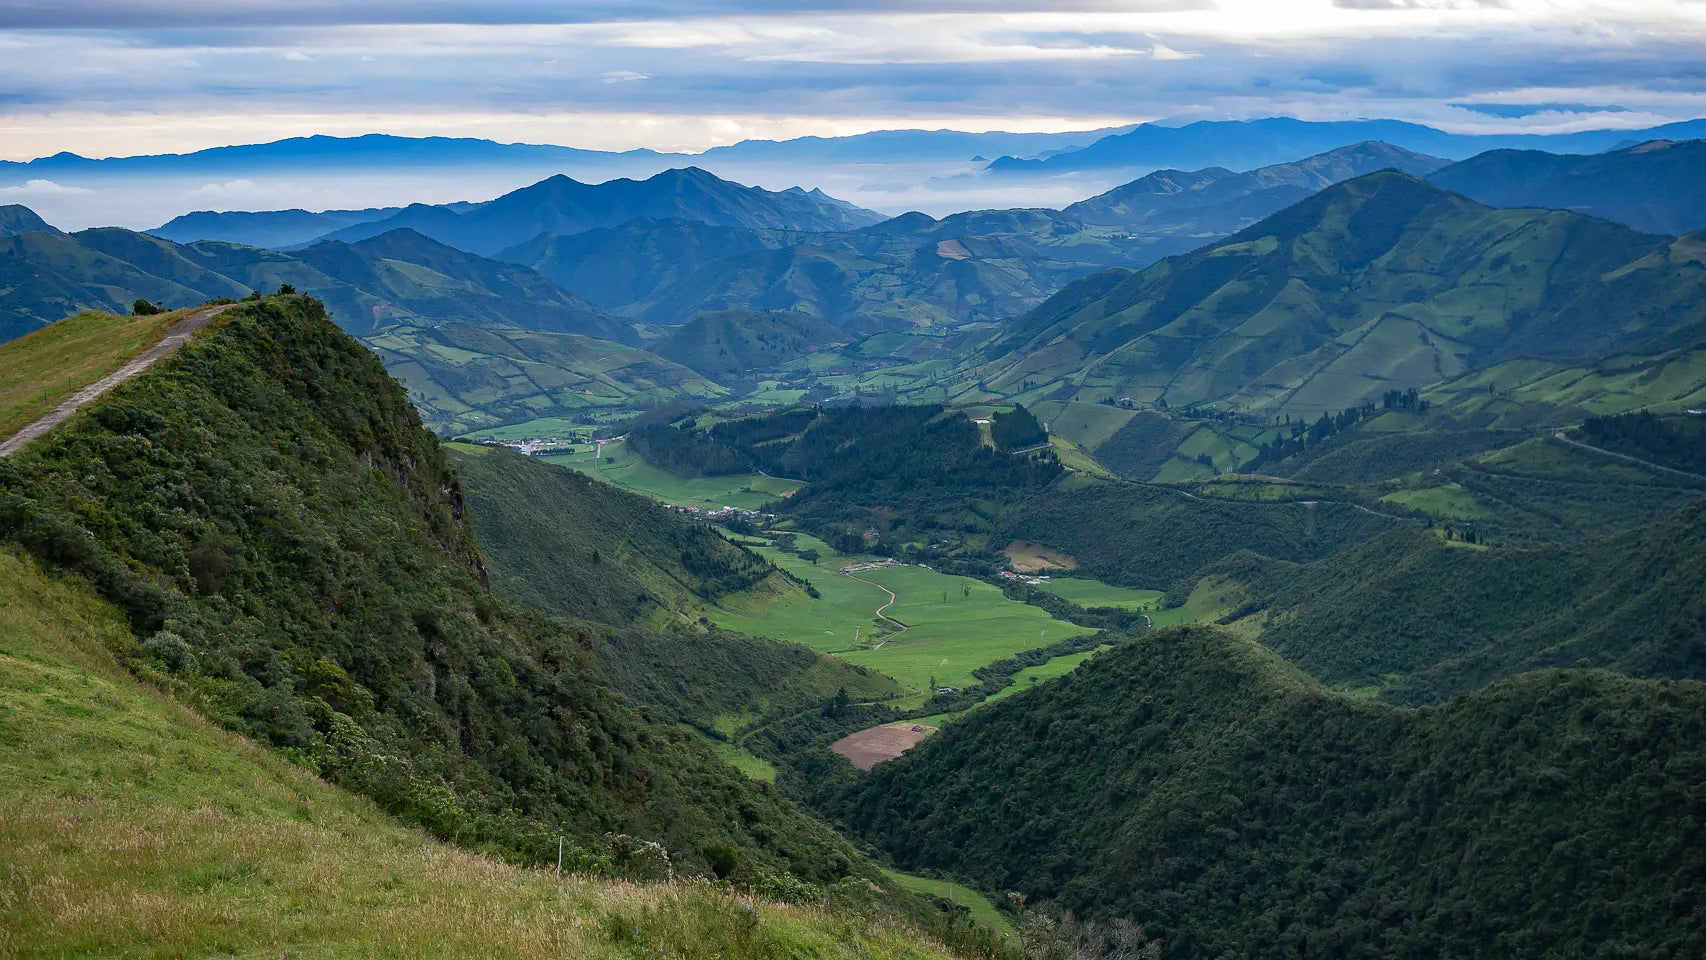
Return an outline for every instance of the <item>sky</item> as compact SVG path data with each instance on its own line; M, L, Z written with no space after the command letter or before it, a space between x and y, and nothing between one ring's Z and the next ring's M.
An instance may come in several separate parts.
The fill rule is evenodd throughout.
M1463 132L1638 127L1706 115L1706 0L1087 0L808 0L591 0L414 0L0 0L0 159L22 160L66 150L90 156L172 152L315 133L443 134L610 149L699 150L744 139L843 134L906 127L1031 131L1086 129L1151 120L1291 115L1310 119L1394 117Z

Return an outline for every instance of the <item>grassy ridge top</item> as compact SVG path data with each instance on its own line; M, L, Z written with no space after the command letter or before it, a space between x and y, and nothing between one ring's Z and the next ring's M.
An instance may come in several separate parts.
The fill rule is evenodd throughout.
M1706 864L1706 811L1696 786L1706 774L1706 686L1693 682L1636 680L1596 671L1544 671L1511 678L1436 708L1404 709L1331 695L1266 649L1212 628L1179 628L1157 632L1102 654L1038 695L1015 697L970 715L849 788L836 806L842 821L907 867L951 870L987 889L1011 889L1086 911L1134 918L1167 943L1167 956L1471 956L1611 956L1638 943L1642 955L1683 958L1706 948L1706 902L1693 895Z
M184 312L180 311L144 316L124 316L87 311L0 345L0 439L6 438L47 413L79 389L122 367L127 360L160 341Z
M0 957L296 956L345 957L639 958L651 956L789 958L845 956L922 960L945 955L917 933L814 907L785 906L693 883L653 886L516 868L403 828L363 801L335 789L252 742L215 728L192 711L131 679L110 653L136 643L121 615L76 582L56 580L12 549L0 549L0 740L9 758L0 768L0 848L8 852L0 876Z

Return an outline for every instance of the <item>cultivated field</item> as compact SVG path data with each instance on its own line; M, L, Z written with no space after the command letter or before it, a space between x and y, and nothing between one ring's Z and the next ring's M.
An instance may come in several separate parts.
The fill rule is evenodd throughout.
M1077 567L1077 559L1068 554L1031 541L1018 540L1011 543L1003 551L1010 560L1013 570L1021 573L1054 570L1071 570Z
M831 744L831 750L847 758L859 770L868 770L878 764L899 756L936 731L935 727L911 720L868 728L849 735Z

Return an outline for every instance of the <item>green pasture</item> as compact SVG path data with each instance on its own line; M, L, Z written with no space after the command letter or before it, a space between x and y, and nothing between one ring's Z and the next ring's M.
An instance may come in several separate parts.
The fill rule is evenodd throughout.
M753 474L721 477L686 478L654 467L632 452L625 443L604 444L602 456L596 458L590 451L542 457L545 461L587 472L612 484L669 504L707 508L730 506L743 509L756 509L799 487L798 483Z
M1011 923L986 897L969 887L948 881L902 873L897 871L885 869L885 873L891 881L906 889L946 899L955 904L968 907L972 918L1000 931L1011 932Z
M822 557L815 566L771 547L755 548L785 570L811 582L821 595L815 600L801 593L730 598L708 616L723 628L802 643L893 676L910 694L924 694L932 677L938 685L967 686L975 682L970 671L984 664L1091 631L1053 618L1039 608L1008 599L993 585L920 567L897 567L859 572L865 582L841 574L838 569L856 560L839 555L814 538L799 536L798 548L818 550ZM885 613L909 626L904 632L874 615L890 599L876 583L894 592L898 600ZM853 647L855 629L860 634L859 646Z
M1115 607L1124 609L1148 611L1159 605L1164 595L1162 591L1125 588L1082 577L1054 577L1040 585L1039 589L1062 597L1084 607Z

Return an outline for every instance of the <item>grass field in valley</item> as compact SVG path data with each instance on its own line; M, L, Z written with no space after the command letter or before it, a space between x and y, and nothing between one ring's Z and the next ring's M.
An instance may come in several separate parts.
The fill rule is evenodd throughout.
M130 358L160 341L183 314L183 310L147 316L121 316L91 312L67 318L0 346L0 438L6 438L47 413L80 388L120 368Z
M971 578L952 576L918 566L894 567L857 572L862 581L839 573L841 567L862 559L839 556L815 538L799 536L798 549L816 549L822 556L815 565L773 548L754 548L787 571L811 582L821 595L817 600L801 595L732 598L710 616L723 628L799 642L891 675L913 694L924 694L932 677L941 685L965 686L975 682L970 672L983 664L1091 631L1053 618L1039 608L1008 599L997 587ZM890 601L883 588L894 592L897 601L884 612L910 628L902 632L892 623L876 619L876 610ZM860 636L859 646L852 645L856 628Z
M1113 607L1132 610L1149 610L1158 607L1164 595L1162 591L1125 588L1082 577L1065 577L1055 576L1041 584L1039 589L1062 597L1083 607Z
M603 444L601 456L595 456L590 446L573 454L545 456L545 461L587 472L615 485L669 504L712 509L727 506L743 509L756 509L798 488L800 483L755 474L696 478L682 477L653 466L629 450L625 442Z
M907 931L813 908L768 903L698 883L644 885L516 868L401 827L368 803L334 788L250 741L216 729L191 710L137 683L113 662L110 651L136 644L119 613L77 584L55 582L17 553L0 549L0 740L9 758L0 767L0 848L8 852L0 877L0 957L310 956L328 958L576 958L865 956L902 959L935 956Z

